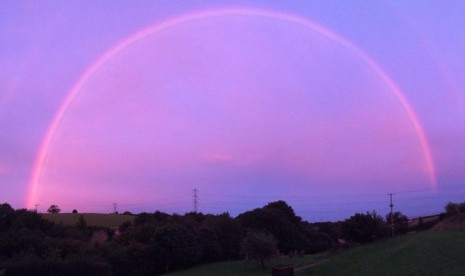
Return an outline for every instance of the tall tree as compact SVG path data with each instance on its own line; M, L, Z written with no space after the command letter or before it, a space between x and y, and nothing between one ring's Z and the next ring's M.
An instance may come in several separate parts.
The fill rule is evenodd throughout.
M48 208L47 212L51 214L57 214L61 212L61 209L56 205L52 205Z
M198 263L200 260L202 255L201 248L196 237L189 228L181 224L168 224L157 230L152 238L152 246L157 257L164 262L165 272L189 266Z
M241 243L242 253L249 259L253 259L258 261L263 268L265 267L265 260L269 259L276 253L277 249L277 242L275 238L271 234L267 234L263 232L251 231L247 235Z
M387 226L382 217L378 215L374 210L372 213L368 212L365 214L357 213L344 221L342 225L343 234L345 238L352 241L364 243L373 241L382 237L386 236L388 232Z

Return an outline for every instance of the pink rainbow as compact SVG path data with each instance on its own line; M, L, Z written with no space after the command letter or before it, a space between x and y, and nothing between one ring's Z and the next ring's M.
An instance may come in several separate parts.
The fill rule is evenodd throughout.
M382 79L399 101L405 110L413 125L415 131L419 139L424 156L432 188L435 189L437 184L435 168L428 142L424 131L415 112L402 92L381 67L369 56L347 40L335 34L331 31L309 20L294 15L254 9L242 8L229 8L223 9L192 13L161 22L140 31L124 39L115 46L107 51L89 66L76 84L72 88L63 102L48 128L42 144L39 150L30 178L26 205L29 209L35 204L37 187L42 173L42 169L46 166L47 162L49 148L53 141L55 131L60 124L65 112L88 79L104 64L115 55L133 43L157 32L180 24L196 20L232 15L249 16L261 17L290 22L304 26L339 44L358 56Z

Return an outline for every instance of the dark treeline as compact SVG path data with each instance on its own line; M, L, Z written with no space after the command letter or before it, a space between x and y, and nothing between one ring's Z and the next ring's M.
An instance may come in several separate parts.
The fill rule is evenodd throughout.
M234 218L227 213L216 215L197 213L188 213L184 215L171 215L160 212L138 214L133 223L125 223L117 229L108 229L101 227L88 227L82 216L76 226L67 226L57 225L43 219L37 213L25 210L14 210L7 204L0 205L0 274L11 275L155 275L203 263L244 258L243 242L250 232L263 233L262 237L272 237L277 253L303 252L310 254L338 248L343 238L353 244L370 242L390 235L390 215L385 220L375 213L357 214L342 222L308 223L296 215L291 207L283 201L278 201L242 214ZM398 212L392 218L396 234L408 231L407 218ZM95 239L95 233L104 233L104 239Z

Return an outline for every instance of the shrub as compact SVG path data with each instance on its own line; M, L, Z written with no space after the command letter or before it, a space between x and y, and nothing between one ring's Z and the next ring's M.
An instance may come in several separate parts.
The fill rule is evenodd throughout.
M368 212L365 214L357 213L344 221L342 227L344 237L349 240L362 243L371 242L375 240L386 236L388 232L388 229L382 217L378 215L374 212Z
M409 229L408 226L408 218L400 212L394 212L393 214L389 213L386 217L386 221L389 226L390 226L392 221L394 229L394 233L401 234L407 233Z
M202 255L201 248L197 240L197 238L191 230L182 224L167 224L156 231L152 238L151 244L159 260L160 260L164 263L165 273L175 269L187 267L195 264L199 262Z
M275 238L271 234L267 234L263 232L251 231L247 235L241 243L242 252L246 257L248 259L253 259L258 261L262 267L265 267L264 261L269 259L276 253L277 249L277 242Z
M461 213L460 212L459 205L455 203L449 202L445 207L446 215L449 216L454 216Z

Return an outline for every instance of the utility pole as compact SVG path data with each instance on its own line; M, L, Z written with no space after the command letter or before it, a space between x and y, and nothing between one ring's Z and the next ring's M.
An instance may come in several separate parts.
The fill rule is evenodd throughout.
M193 191L193 200L194 212L197 213L198 211L198 195L197 192L199 191L195 188Z
M393 194L391 193L387 194L390 196L390 206L389 204L390 210L390 217L391 231L391 235L393 238L394 234L394 229L393 212L393 202L392 198Z
M113 210L114 212L112 213L117 214L118 213L117 210L117 203L113 203Z
M35 213L39 212L38 211L38 205L40 204L35 204Z

